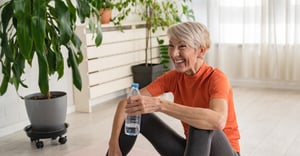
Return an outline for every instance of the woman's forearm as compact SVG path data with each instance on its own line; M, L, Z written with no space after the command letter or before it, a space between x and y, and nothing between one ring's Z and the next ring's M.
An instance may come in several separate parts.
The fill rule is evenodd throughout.
M227 103L223 101L217 101L217 104L212 103L212 108L200 108L185 106L178 104L165 100L161 100L161 112L171 116L180 120L194 127L201 129L223 129L225 126L226 121L227 117Z

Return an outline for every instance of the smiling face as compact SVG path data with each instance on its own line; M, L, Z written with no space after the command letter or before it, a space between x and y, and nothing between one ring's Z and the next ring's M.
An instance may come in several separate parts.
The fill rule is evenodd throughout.
M198 72L204 61L204 56L211 43L210 41L210 37L209 33L207 29L203 24L196 22L186 22L182 23L179 23L172 26L167 30L167 34L169 38L169 46L168 51L169 55L173 62L177 71L184 73L188 75L193 75Z
M200 68L203 63L203 58L205 53L205 49L203 48L193 48L183 41L179 41L173 40L171 39L169 42L168 53L174 64L175 68L178 72L180 72L184 73L188 75L194 75Z

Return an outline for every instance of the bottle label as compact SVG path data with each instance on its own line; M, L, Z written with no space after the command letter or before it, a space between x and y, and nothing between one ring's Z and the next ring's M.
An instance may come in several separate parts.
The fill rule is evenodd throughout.
M135 115L137 116L127 116L125 122L125 134L126 134L130 136L135 136L139 134L140 130L140 126L141 116L139 115Z

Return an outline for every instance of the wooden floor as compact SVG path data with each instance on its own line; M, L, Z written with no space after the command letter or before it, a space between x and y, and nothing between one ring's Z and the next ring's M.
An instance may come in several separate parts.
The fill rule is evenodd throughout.
M300 150L300 91L245 88L240 88L236 87L234 90L236 109L241 135L241 152L242 156L300 156ZM72 113L68 115L67 120L70 126L66 135L68 139L67 144L61 145L56 140L44 139L44 148L40 149L36 149L35 144L32 144L24 131L20 131L11 135L0 138L0 155L7 156L80 156L101 156L105 155L110 134L111 125L116 105L116 100L112 100L95 106L92 113L88 114L84 113ZM135 148L131 151L130 156L159 156L145 138L139 135ZM183 133L180 122L162 114L158 114L181 134Z

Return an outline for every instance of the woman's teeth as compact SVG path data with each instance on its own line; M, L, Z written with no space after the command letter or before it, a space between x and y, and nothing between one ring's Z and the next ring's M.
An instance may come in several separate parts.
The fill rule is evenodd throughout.
M175 63L178 64L184 62L184 60L175 60Z

